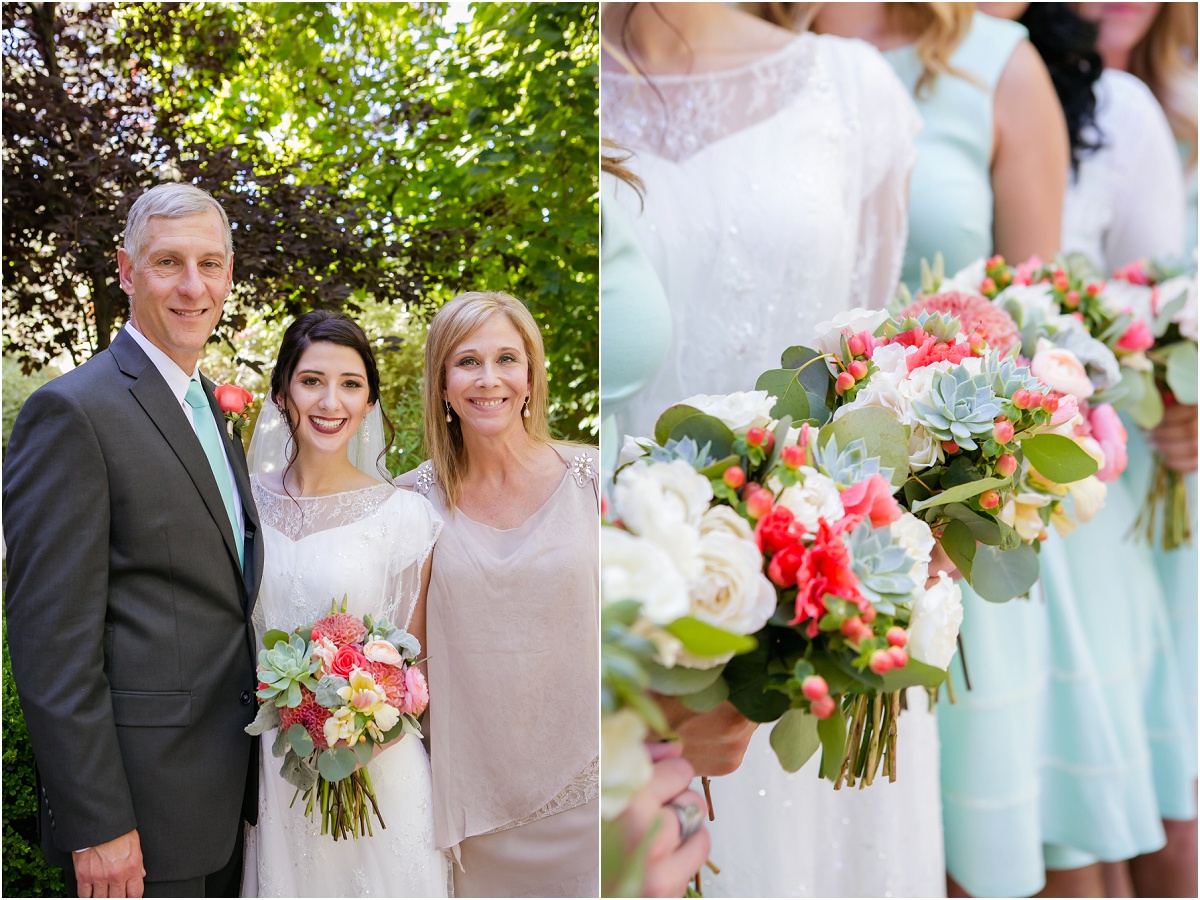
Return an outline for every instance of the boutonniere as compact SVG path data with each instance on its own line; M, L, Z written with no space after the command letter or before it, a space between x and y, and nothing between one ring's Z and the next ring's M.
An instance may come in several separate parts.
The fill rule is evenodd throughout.
M249 422L249 416L254 400L254 394L235 384L230 383L218 385L214 388L214 395L225 416L229 437L240 430Z

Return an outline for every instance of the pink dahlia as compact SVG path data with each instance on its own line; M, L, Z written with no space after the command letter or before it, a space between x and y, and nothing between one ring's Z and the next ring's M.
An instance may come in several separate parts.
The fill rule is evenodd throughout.
M977 295L949 292L922 298L901 310L900 316L914 316L922 312L936 312L959 318L963 331L968 334L975 332L982 334L990 348L1006 353L1019 342L1020 332L1011 316L985 298Z
M404 668L376 661L368 661L362 668L372 676L376 684L385 694L389 705L403 711L407 690Z
M351 644L359 643L366 637L367 631L362 621L355 616L345 613L335 613L321 619L312 625L312 630L319 633L333 642L339 648Z
M285 706L280 709L280 731L284 732L294 724L302 724L313 740L315 747L323 749L328 747L324 734L324 723L332 715L331 711L318 704L312 691L301 686L302 701L299 706L293 708Z

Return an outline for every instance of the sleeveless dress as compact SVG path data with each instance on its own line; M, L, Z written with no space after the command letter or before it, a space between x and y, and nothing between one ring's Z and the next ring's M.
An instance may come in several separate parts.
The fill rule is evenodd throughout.
M265 535L265 570L252 621L259 640L268 628L289 631L329 614L331 600L348 597L348 613L384 615L400 628L408 625L419 595L421 569L439 535L441 520L424 499L386 483L324 497L294 499L271 492L253 475L250 482ZM450 861L434 847L429 762L422 742L410 735L400 739L368 764L385 828L365 838L335 841L304 815L301 799L291 806L297 790L280 776L281 760L271 755L272 731L262 741L258 826L249 829L242 896L315 897L370 896L447 897Z
M859 41L803 33L777 52L735 69L698 75L656 76L648 81L621 71L602 70L601 133L635 155L627 164L645 183L644 203L628 185L611 181L613 191L667 295L672 339L665 362L641 392L616 414L619 434L650 435L658 413L691 394L751 390L759 373L777 366L783 349L813 340L817 324L853 306L883 306L897 284L905 233L905 184L912 162L912 136L920 124L904 91L875 49ZM818 777L815 762L794 775L784 772L769 744L770 725L757 729L739 771L713 780L712 859L722 874L702 873L705 896L839 896L934 895L944 890L936 762L936 731L922 694L914 693L900 723L899 782L837 792Z
M1047 868L1075 868L1100 860L1113 861L1156 850L1165 842L1161 819L1194 817L1192 782L1196 772L1195 747L1188 737L1182 688L1166 610L1167 596L1161 591L1151 550L1143 539L1127 536L1141 503L1127 476L1107 485L1106 503L1097 516L1065 539L1053 534L1042 551L1043 576L1051 624L1051 677L1043 767L1043 836ZM1096 84L1096 124L1104 146L1083 158L1065 196L1063 252L1082 252L1105 273L1138 258L1178 255L1182 240L1183 184L1168 124L1149 89L1127 73L1106 69ZM1196 626L1194 587L1190 636L1194 647ZM1141 443L1131 432L1131 466Z
M961 582L964 613L960 634L964 654L955 654L949 674L956 702L950 703L949 690L940 691L937 719L941 745L941 786L947 872L973 896L1019 896L1034 893L1043 883L1039 788L1039 746L1040 716L1048 679L1046 607L1038 593L997 605L985 601ZM993 131L993 95L1003 70L1026 32L1023 26L975 12L968 34L950 57L951 66L973 78L942 74L915 100L926 124L917 141L918 158L912 181L905 277L911 288L918 285L920 260L941 251L948 274L992 253L993 199L990 172ZM912 44L883 54L910 91L914 90L922 65Z
M593 449L552 445L564 460L562 479L545 504L515 529L497 529L474 521L461 511L446 509L431 461L417 468L413 489L427 497L444 521L428 594L429 685L439 702L429 710L436 845L455 855L454 894L460 896L598 897L599 786L598 771L599 546L598 459Z

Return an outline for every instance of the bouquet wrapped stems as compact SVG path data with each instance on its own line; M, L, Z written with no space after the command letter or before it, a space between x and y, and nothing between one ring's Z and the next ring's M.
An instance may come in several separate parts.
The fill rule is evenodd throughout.
M1168 467L1160 455L1156 453L1149 492L1133 528L1134 533L1143 532L1152 546L1158 529L1158 520L1161 513L1161 546L1164 551L1171 551L1191 542L1191 512L1184 475Z
M886 693L857 695L850 702L851 723L846 754L834 786L836 791L844 784L853 788L857 779L860 789L870 786L879 770L881 761L883 774L893 783L896 779L896 723L900 710L900 690Z

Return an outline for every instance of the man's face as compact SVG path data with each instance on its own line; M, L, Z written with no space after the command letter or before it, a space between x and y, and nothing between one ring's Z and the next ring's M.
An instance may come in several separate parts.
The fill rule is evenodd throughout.
M226 260L222 221L216 210L197 215L173 219L154 217L149 222L149 237L143 259L135 261L123 249L118 252L121 288L131 297L131 319L134 325L149 341L162 350L187 374L193 372L203 348L220 318L224 301L232 287L232 255Z

